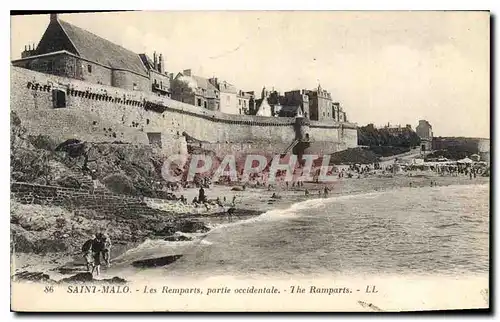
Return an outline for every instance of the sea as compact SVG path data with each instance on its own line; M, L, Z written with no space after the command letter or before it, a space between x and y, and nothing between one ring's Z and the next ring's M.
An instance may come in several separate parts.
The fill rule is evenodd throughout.
M276 209L246 220L218 225L206 234L192 235L194 241L184 242L169 242L161 240L148 240L138 247L127 252L116 261L124 263L133 260L179 254L184 255L172 264L158 268L139 269L129 273L151 276L181 276L202 278L206 276L263 277L312 276L369 276L392 275L487 276L489 268L489 184L477 185L456 185L436 187L402 188L385 191L307 200L283 209Z

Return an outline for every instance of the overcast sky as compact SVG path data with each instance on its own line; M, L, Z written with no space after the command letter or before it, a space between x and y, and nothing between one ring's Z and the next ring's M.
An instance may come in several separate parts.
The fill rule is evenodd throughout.
M229 82L246 91L255 90L259 96L263 86L283 91L302 88L312 89L319 84L331 92L334 100L342 104L350 121L363 125L368 123L383 124L411 124L414 128L420 119L426 119L432 124L435 135L489 137L489 60L489 14L477 12L298 12L157 12L102 13L96 14L62 14L60 18L138 53L163 53L167 71L176 73L190 67L194 74L207 77L216 76ZM12 17L11 57L17 59L26 44L38 43L49 22L49 15Z

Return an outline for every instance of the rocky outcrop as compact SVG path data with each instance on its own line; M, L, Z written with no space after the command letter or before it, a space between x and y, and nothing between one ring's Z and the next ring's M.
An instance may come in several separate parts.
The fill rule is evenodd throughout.
M168 265L176 261L183 256L181 255L171 255L173 256L168 256L157 258L148 259L135 261L131 264L135 267L143 268L156 267Z
M51 279L49 275L41 272L36 272L22 271L12 276L12 279L16 281L33 282L48 283L53 284L78 283L78 282L82 283L89 282L95 283L114 284L124 284L128 281L120 277L116 276L112 278L103 279L95 278L90 272L80 273L62 279L58 281Z

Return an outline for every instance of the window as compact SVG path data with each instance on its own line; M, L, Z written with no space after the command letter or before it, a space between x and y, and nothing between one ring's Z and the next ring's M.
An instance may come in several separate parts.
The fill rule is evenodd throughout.
M199 106L203 105L201 104L201 100L199 97L197 100L197 105Z
M325 112L323 112L323 118L325 116Z
M53 98L53 107L56 108L65 108L66 106L66 92L65 92L61 90L55 90L52 92Z
M243 103L243 107L246 107L246 101L244 99Z
M204 108L207 108L207 103L208 102L204 101Z
M135 83L133 83L133 90L137 90L137 84Z
M88 73L92 73L92 65L89 64L87 67Z
M239 99L239 104L241 107L242 104L241 99ZM241 114L241 113L240 112L240 114Z
M227 96L227 102L230 102L230 96Z
M47 71L52 71L53 67L53 63L52 61L48 61L47 64Z

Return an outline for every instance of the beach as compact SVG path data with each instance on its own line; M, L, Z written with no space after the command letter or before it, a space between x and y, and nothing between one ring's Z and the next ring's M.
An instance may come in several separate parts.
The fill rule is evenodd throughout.
M341 178L327 184L306 182L300 187L292 187L290 183L288 187L283 183L274 187L270 190L263 186L248 186L243 190L225 185L212 185L204 191L210 201L219 197L223 205L222 207L213 205L207 207L200 205L196 207L191 204L184 204L180 202L154 199L148 199L146 202L150 207L165 211L171 215L203 222L209 230L205 231L176 232L170 242L176 245L175 254L170 249L164 256L183 255L183 245L190 246L190 242L206 236L209 231L224 224L237 222L258 216L271 210L286 209L293 205L310 199L329 198L340 196L359 195L374 192L392 191L401 188L421 189L433 186L480 185L489 184L489 177L477 177L472 179L464 176L439 176L432 172L417 171L411 174L405 173L369 175L358 178ZM82 258L78 251L70 252L54 252L43 254L37 254L26 252L14 252L12 256L12 274L23 272L43 272L55 280L85 271ZM151 237L130 242L114 243L111 260L118 258ZM190 188L175 192L178 196L182 194L189 201L198 195L198 189ZM104 270L99 278L122 276L119 267L113 268L113 264L109 271ZM232 216L228 216L227 211L231 206L236 209ZM138 259L147 260L148 254L142 254ZM158 236L158 240L169 240L164 236ZM327 196L324 193L324 187L328 188ZM159 256L156 249L153 256ZM309 190L309 195L305 195L305 190ZM130 253L127 258L131 262Z

